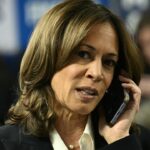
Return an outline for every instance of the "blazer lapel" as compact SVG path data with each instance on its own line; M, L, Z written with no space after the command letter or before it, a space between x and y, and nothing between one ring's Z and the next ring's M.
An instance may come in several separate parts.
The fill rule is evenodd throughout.
M31 150L53 150L52 144L51 143L49 139L49 137L37 137L32 135L24 134L21 130L19 133L20 145L21 149L19 150L28 150L26 149Z

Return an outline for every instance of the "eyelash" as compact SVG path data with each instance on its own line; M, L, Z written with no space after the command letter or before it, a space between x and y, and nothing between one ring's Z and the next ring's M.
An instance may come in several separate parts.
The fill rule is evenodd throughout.
M81 50L77 52L77 55L82 58L85 59L91 59L92 58L91 54L87 51L83 50Z
M92 60L93 58L91 54L89 54L91 53L85 50L80 50L77 52L77 56L83 59L88 60ZM111 68L115 68L117 64L117 62L115 60L111 59L106 59L106 57L103 61L102 59L103 63L103 64L105 67L110 69Z
M111 68L111 67L115 68L117 64L117 62L116 61L111 59L106 59L108 60L104 60L103 64L108 67Z

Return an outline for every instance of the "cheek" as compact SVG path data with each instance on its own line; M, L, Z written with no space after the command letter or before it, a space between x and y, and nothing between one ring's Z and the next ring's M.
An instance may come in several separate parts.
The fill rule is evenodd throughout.
M60 97L60 93L61 89L63 83L60 83L63 81L59 80L59 75L55 74L53 78L52 77L51 85L56 97Z
M111 74L107 74L107 78L105 78L105 81L106 89L108 89L112 81L114 73L109 73Z
M64 70L62 70L58 72L54 74L54 75L51 82L52 89L54 90L55 95L57 99L62 99L62 94L64 91L63 92L65 84L65 83L67 79L67 75Z
M68 70L66 74L66 76L68 72L69 80L73 81L72 80L80 79L82 76L83 78L83 76L85 73L86 69L85 65L75 64L71 64L73 65L68 66Z
M63 99L67 96L67 93L69 93L69 89L70 91L74 83L76 78L77 78L78 74L78 69L73 65L69 65L58 72L54 74L54 75L51 82L52 89L54 90L55 94L57 97L57 98L62 100Z
M112 73L108 73L104 75L104 78L102 86L100 88L100 94L101 92L99 99L100 102L101 100L105 94L109 87L111 83L113 78L113 74Z

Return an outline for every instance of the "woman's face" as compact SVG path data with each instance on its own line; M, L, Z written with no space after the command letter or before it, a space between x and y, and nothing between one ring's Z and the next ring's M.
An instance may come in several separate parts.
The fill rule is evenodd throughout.
M51 84L56 96L56 101L61 104L62 108L66 108L72 112L80 114L87 114L91 112L97 105L101 100L109 86L112 80L114 72L115 67L118 60L118 42L116 34L112 26L108 23L103 24L98 24L92 27L92 28L88 33L85 39L81 43L74 54L71 56L69 65L68 65L53 75Z

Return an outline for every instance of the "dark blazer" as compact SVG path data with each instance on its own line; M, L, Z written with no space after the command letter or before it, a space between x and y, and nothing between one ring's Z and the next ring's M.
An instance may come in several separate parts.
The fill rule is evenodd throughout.
M0 150L53 150L52 144L51 143L48 137L44 138L39 138L35 136L29 135L23 133L22 128L16 125L7 125L0 127ZM141 128L141 134L138 136L135 134L134 133L127 137L117 141L109 145L106 142L102 137L97 134L95 134L95 149L98 150L150 150L150 131L144 128Z

